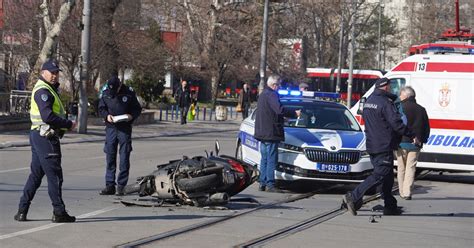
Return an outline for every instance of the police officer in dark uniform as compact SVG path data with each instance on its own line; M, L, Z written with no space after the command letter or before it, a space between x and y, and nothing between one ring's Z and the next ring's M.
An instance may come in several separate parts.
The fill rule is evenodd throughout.
M382 186L382 196L384 200L384 215L399 215L403 212L398 208L396 199L392 196L392 189L394 181L394 175L393 171L394 161L394 151L398 148L402 135L409 137L415 143L419 143L414 134L403 122L394 102L398 97L390 92L390 83L388 78L381 78L375 82L375 90L368 98L363 107L363 112L362 116L365 122L366 144L366 148L374 168L372 175L368 177L352 191L343 196L343 206L347 208L353 215L357 215L357 211L362 205L362 199L366 191L381 184Z
M106 187L99 193L102 195L124 195L124 188L127 184L129 175L130 161L130 154L132 150L132 142L131 138L133 121L138 118L141 113L142 109L132 88L123 85L117 76L114 76L107 81L107 87L103 92L99 102L99 115L104 118L106 126L106 139L104 149L107 164L105 177ZM117 146L119 145L120 160L119 167L120 171L116 181L116 170Z
M41 184L43 176L46 175L48 182L48 193L52 202L53 208L53 213L52 222L58 223L69 222L75 222L75 217L69 215L66 211L64 202L63 202L61 189L63 181L63 176L61 164L61 149L59 140L63 135L66 130L75 128L76 123L66 119L65 111L57 91L59 84L57 81L60 69L54 60L49 60L42 65L40 77L33 89L31 102L30 117L32 124L30 134L30 141L32 153L31 172L25 185L19 205L19 209L14 219L18 221L26 221L29 208L37 190Z

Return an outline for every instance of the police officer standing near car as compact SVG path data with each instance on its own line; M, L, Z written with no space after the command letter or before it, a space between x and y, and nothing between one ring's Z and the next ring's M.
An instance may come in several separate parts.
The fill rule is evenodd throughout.
M352 215L357 215L357 211L362 205L362 199L366 191L378 185L382 184L382 194L384 201L383 215L400 215L403 211L397 206L397 202L392 193L392 189L394 181L393 163L394 159L394 151L398 148L402 135L408 137L415 143L420 144L415 135L407 126L403 124L400 114L394 104L394 102L398 97L390 92L390 81L386 78L381 78L375 82L375 90L368 98L363 107L363 111L362 116L365 122L366 146L367 152L369 153L371 162L374 168L373 173L368 177L352 191L343 196L343 206L347 208Z
M65 110L58 93L58 76L60 69L56 61L52 60L48 60L42 66L39 79L33 88L31 100L30 117L31 122L30 141L32 153L31 171L27 181L24 187L23 194L20 200L19 209L14 219L18 221L26 221L29 208L37 190L41 184L43 176L46 175L48 183L48 193L53 205L53 211L52 222L56 223L75 222L76 218L67 213L62 197L62 190L63 176L61 164L61 153L60 140L66 130L75 129L76 123L66 119Z
M104 149L106 156L106 161L105 188L99 193L102 195L116 195L120 196L124 195L124 188L127 184L129 175L130 161L130 154L132 150L132 122L137 119L141 113L142 109L138 101L135 93L131 87L126 87L115 74L107 82L107 87L103 92L99 102L99 114L105 120L106 130L106 139ZM117 153L117 146L119 146L120 161L119 166L120 171L116 181Z

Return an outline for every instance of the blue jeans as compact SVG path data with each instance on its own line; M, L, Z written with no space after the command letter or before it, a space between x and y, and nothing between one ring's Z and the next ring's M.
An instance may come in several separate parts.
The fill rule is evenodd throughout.
M117 151L117 146L119 146L120 160L119 166L120 170L117 180L117 186L123 187L127 185L129 175L130 161L130 155L132 148L131 132L123 131L113 127L106 127L106 139L104 149L105 154L106 152L106 159L107 163L105 179L106 181L106 186L115 186L116 169Z
M260 168L259 167L260 174L259 181L261 186L265 186L268 188L274 187L275 179L275 169L278 162L278 146L279 142L265 142L261 141L260 144L260 151L261 155Z
M373 187L380 185L382 186L381 191L382 197L384 200L385 208L390 208L392 209L397 207L397 203L396 199L392 196L392 189L394 182L394 175L393 171L394 161L394 156L392 151L375 154L370 154L370 160L373 165L374 169L373 173L368 177L352 191L352 197L354 202L356 206L361 206L363 195L364 197L365 192Z

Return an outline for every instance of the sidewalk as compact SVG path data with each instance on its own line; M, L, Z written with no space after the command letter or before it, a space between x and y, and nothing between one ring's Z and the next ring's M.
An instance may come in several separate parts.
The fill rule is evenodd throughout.
M152 124L137 125L133 127L132 139L159 137L172 136L178 136L192 134L217 132L230 131L237 131L241 122L240 120L229 120L224 122L208 121L194 121L190 122L186 125L181 125L177 122L171 121L157 121L156 123ZM75 132L67 132L61 140L61 144L79 143L88 142L97 142L105 140L105 126L91 125L93 126L88 126L87 134L79 134ZM29 130L25 131L20 131L4 132L0 133L0 149L11 147L16 147L29 146Z

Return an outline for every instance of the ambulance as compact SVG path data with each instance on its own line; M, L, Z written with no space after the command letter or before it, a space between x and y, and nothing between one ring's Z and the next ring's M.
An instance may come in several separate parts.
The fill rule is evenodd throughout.
M419 157L418 168L442 171L474 171L474 54L468 54L417 54L406 58L385 75L390 81L392 88L392 93L399 95L401 87L410 86L415 90L417 102L427 110L431 130L428 142L424 145ZM361 116L364 102L374 89L374 85L350 110L362 126L364 122Z

